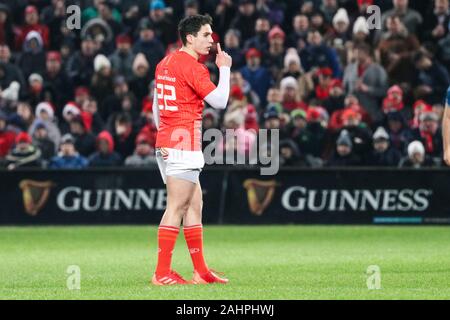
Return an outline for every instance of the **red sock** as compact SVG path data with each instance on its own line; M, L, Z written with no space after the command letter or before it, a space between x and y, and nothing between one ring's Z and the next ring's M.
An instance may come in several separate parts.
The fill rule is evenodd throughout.
M201 273L206 273L208 270L204 257L203 252L203 229L201 224L197 224L199 225L184 226L184 234L186 241L192 260L194 267L194 269Z
M156 270L156 274L160 275L164 275L170 272L171 268L171 263L172 255L178 234L179 234L179 228L170 226L164 226L160 225L158 229L158 260Z

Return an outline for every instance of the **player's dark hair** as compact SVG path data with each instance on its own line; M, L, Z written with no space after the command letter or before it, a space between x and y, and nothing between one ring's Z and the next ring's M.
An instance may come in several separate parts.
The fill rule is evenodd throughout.
M208 15L191 15L193 16L186 17L181 20L178 26L179 36L184 46L187 42L186 36L190 34L197 37L197 34L200 30L202 26L207 24L212 25L212 18Z

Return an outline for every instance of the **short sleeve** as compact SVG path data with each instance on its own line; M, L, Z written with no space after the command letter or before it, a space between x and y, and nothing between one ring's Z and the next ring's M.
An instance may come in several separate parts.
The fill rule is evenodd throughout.
M193 66L192 70L189 74L187 81L189 85L196 93L202 100L212 91L216 88L215 84L210 80L210 75L207 67L202 64L198 63Z

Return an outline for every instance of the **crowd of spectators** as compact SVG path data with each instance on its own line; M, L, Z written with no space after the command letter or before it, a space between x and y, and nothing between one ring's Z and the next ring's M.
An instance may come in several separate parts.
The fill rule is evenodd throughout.
M156 133L152 112L154 70L158 62L167 54L179 48L177 24L184 16L208 13L213 19L214 38L233 59L229 105L223 112L205 106L203 128L234 129L237 139L214 141L218 150L249 156L260 146L258 129L279 129L279 150L281 165L314 167L333 166L367 166L422 167L442 165L442 141L441 124L445 94L450 82L450 0L300 0L296 1L268 0L0 0L0 167L11 169L20 167L75 168L117 166L156 166L154 145ZM218 75L214 47L210 55L200 59L210 69L211 79L216 82ZM81 9L81 29L70 28L74 18L66 9L74 4ZM380 17L366 11L369 5L377 5L381 10ZM379 17L380 29L374 23Z

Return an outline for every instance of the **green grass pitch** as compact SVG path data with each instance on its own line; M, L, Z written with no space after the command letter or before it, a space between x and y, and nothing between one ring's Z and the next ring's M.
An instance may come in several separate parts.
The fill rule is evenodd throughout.
M230 280L228 285L153 287L149 283L156 261L156 226L52 227L0 227L0 299L247 299L450 299L450 229L446 227L328 226L205 226L205 246L207 261L212 268L226 273ZM173 268L189 279L192 274L192 264L181 232L174 254ZM81 290L71 290L67 289L67 267L75 264L81 269ZM368 290L366 269L371 265L378 265L381 271L381 288L377 290Z

